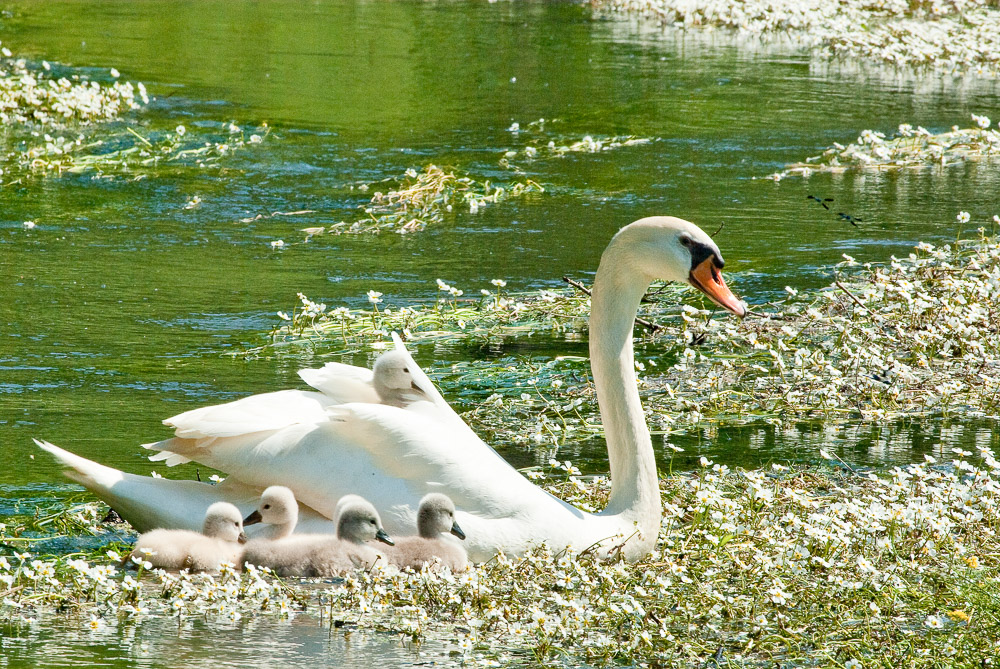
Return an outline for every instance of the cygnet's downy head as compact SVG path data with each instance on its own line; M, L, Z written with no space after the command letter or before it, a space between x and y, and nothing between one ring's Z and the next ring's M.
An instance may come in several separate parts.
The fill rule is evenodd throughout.
M423 498L419 505L417 519L418 533L420 537L431 539L439 537L442 533L450 533L463 540L467 537L455 520L455 508L451 499L442 493L430 493Z
M297 522L298 514L298 505L293 492L289 488L282 486L269 486L262 494L257 509L243 520L243 525L247 526L262 523L279 526L293 525Z
M379 515L373 506L365 500L358 498L343 506L339 512L337 526L337 538L359 544L375 540L390 545L394 545L394 543L383 529Z
M405 351L394 350L382 354L375 362L373 366L373 385L376 392L384 403L398 406L409 402L429 399L416 383L410 369L412 360Z
M242 515L237 507L227 502L216 502L207 508L203 526L202 533L207 536L231 542L245 543L246 539L243 529Z

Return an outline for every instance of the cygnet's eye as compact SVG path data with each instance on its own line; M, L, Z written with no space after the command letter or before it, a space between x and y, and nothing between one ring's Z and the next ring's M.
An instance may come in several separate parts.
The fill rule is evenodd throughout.
M271 505L269 504L265 504L262 508L266 510L271 508Z
M405 367L401 370L405 373L409 373L409 371L407 367Z

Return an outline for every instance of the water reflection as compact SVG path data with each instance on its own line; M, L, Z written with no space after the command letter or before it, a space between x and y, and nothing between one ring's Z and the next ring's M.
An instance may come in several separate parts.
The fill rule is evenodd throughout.
M256 617L234 621L220 616L196 617L148 617L136 622L119 622L112 616L92 625L91 617L69 612L30 622L0 621L1 667L159 667L165 664L199 669L289 666L294 667L330 666L368 668L375 662L394 667L449 664L448 646L430 640L417 646L390 635L350 627L333 628L309 614L301 613L286 619Z

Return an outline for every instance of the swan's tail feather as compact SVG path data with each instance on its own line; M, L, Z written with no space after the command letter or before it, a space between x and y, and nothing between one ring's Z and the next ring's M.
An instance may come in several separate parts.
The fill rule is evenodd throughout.
M34 439L36 445L50 454L65 468L63 472L66 477L95 492L107 491L115 484L122 480L122 472L94 462L65 450L45 441Z

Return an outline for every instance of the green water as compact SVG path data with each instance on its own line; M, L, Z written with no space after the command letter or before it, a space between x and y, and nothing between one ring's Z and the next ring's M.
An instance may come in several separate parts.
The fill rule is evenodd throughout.
M1000 211L996 168L981 164L895 174L823 175L780 182L757 179L869 128L891 131L901 121L938 131L970 123L971 112L1000 117L1000 90L996 82L904 76L885 71L828 66L790 48L644 27L629 20L594 19L587 8L565 3L381 2L133 2L4 2L0 39L19 56L82 68L118 68L125 79L144 82L156 99L134 119L157 127L231 120L248 127L267 120L274 136L224 161L225 170L180 169L140 181L72 176L34 180L24 187L0 190L0 381L0 517L23 505L73 494L46 457L33 458L32 437L43 438L113 466L142 474L152 469L138 445L168 435L160 420L190 408L299 384L295 370L316 361L304 354L245 362L224 354L257 344L301 292L330 305L362 306L368 289L384 292L388 301L435 297L437 277L473 293L503 277L512 291L558 286L564 273L588 280L611 233L630 220L652 214L682 215L713 232L726 257L729 285L751 304L767 302L789 285L807 289L828 283L824 269L847 253L864 262L907 253L914 242L952 239L959 233L956 212L967 209L981 223ZM497 180L511 179L496 163L502 151L526 144L509 126L554 118L545 131L558 144L592 136L635 135L654 140L635 147L524 164L528 176L546 185L547 193L453 214L443 223L413 236L323 236L273 252L271 240L302 240L298 229L349 219L368 197L349 187L436 163ZM836 445L854 462L881 465L914 460L954 444L998 439L995 425L958 422L777 432L750 428L723 431L718 438L674 440L696 453L734 464L814 460L820 445ZM417 355L428 368L478 354L474 349L428 348ZM854 229L806 199L818 193L866 222ZM569 444L564 452L601 470L600 446ZM106 652L107 662L155 666L157 661ZM46 651L23 634L24 656L42 663ZM305 209L316 213L240 222L257 214ZM504 451L518 465L534 462L532 453ZM308 657L344 657L328 645ZM183 205L197 194L204 204L188 211Z

